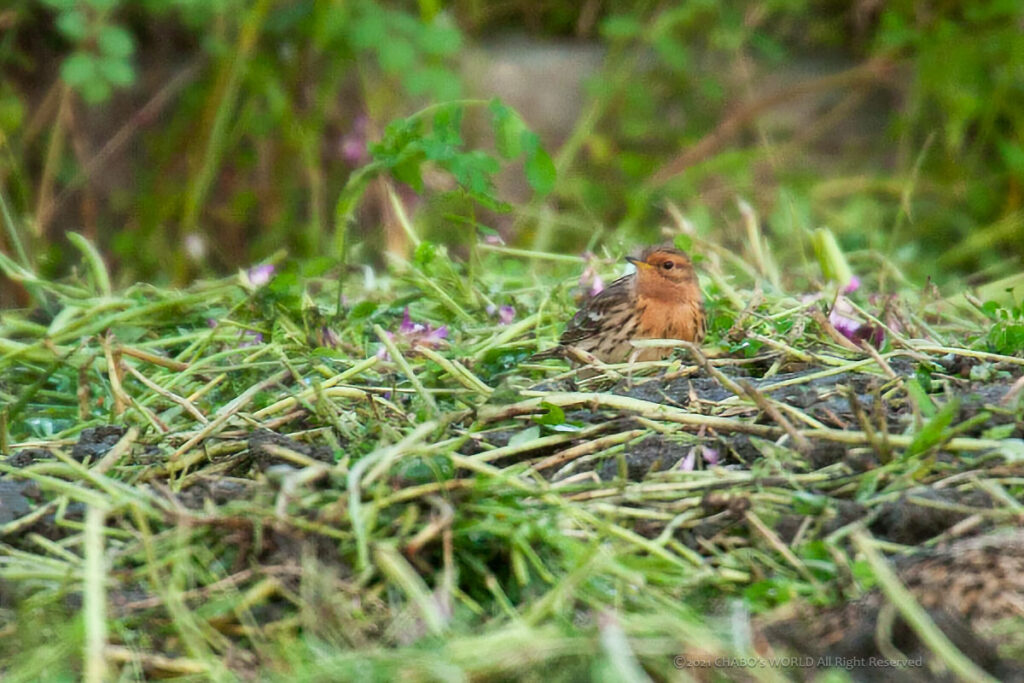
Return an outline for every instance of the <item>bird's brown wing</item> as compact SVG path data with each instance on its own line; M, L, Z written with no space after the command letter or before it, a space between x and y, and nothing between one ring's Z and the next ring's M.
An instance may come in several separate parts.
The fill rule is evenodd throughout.
M702 299L698 301L697 322L695 335L693 341L694 344L699 345L703 342L706 337L707 331L707 318L705 306Z
M561 345L574 345L596 336L606 334L612 319L621 314L630 303L632 297L631 288L633 275L627 275L613 282L599 293L585 302L578 312L574 315L560 339Z

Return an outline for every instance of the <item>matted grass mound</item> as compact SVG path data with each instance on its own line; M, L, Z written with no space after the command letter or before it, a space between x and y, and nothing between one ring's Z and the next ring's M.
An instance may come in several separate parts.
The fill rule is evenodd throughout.
M896 271L870 254L857 292L816 283L811 268L780 279L769 263L747 264L716 244L693 243L708 298L712 336L701 350L682 343L675 361L606 367L587 380L560 361L530 362L531 354L552 344L573 309L572 293L583 259L480 245L462 262L426 242L387 275L358 273L337 278L280 264L178 291L139 285L114 293L97 264L79 281L52 284L11 268L39 305L0 317L0 401L4 402L0 478L0 664L7 681L89 675L302 680L512 678L663 680L721 670L730 677L769 678L833 667L864 677L1005 676L1022 665L1020 536L995 536L1019 525L1024 507L1024 368L1016 313L972 298L892 288ZM611 260L590 265L611 275Z

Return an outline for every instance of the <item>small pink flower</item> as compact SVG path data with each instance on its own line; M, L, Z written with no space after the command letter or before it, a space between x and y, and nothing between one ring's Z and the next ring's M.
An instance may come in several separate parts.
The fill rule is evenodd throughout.
M251 330L244 330L242 333L241 340L238 344L239 348L256 346L263 343L263 334Z
M443 344L448 335L447 327L443 325L435 328L426 323L414 322L411 318L408 307L405 308L402 320L398 327L397 336L389 331L384 331L390 341L399 337L411 348L422 346L435 348ZM389 356L386 347L382 346L377 352L377 357L386 360Z
M677 470L689 472L695 470L696 460L696 448L692 447L685 457L677 464L676 468Z
M694 471L696 467L698 454L702 462L708 465L718 465L720 458L718 450L702 445L692 447L684 458L676 465L675 469L681 471Z
M829 320L835 329L852 342L856 344L862 341L867 341L876 347L881 347L885 337L883 328L862 322L852 317L856 313L845 297L839 296L829 315Z
M856 291L860 288L861 284L860 279L856 275L852 275L851 279L843 289L843 294L850 294Z
M260 287L268 283L272 278L275 271L275 266L271 264L262 264L250 268L246 273L249 283L255 287Z
M838 331L846 337L852 340L863 325L855 319L843 314L839 312L840 308L837 301L837 305L833 308L828 317L829 321L833 326Z
M500 324L507 325L514 321L516 314L515 308L507 305L498 307L492 305L488 305L485 310L490 316L498 318Z
M367 148L367 132L369 120L365 115L359 115L354 121L350 130L341 139L339 145L339 153L342 159L352 166L359 166L369 159Z
M447 327L443 325L439 327L435 328L426 323L421 323L412 321L408 307L406 307L403 315L403 319L398 329L399 333L406 337L414 345L421 343L428 346L437 346L441 344L442 340L446 338L448 333Z

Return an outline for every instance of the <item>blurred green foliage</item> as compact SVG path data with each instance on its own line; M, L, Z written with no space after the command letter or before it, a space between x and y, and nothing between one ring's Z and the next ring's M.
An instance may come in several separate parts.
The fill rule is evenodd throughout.
M251 263L284 246L296 257L350 254L364 261L404 239L388 232L389 189L396 190L431 238L463 243L497 226L508 242L574 252L608 240L656 241L666 200L678 205L701 233L718 232L739 251L751 248L733 201L744 196L756 209L781 262L811 258L813 230L831 227L855 271L938 279L982 270L987 279L1018 271L1007 255L1024 255L1024 31L1024 5L1015 1L846 3L799 0L642 2L417 2L234 0L16 0L0 13L0 186L10 211L0 246L9 255L21 244L32 267L45 275L64 271L74 259L62 235L76 229L103 247L120 279L186 280ZM467 61L493 59L492 42L508 32L526 37L524 53L549 41L603 49L602 66L586 78L586 102L568 137L552 140L553 160L540 143L545 122L498 103L463 78ZM534 200L510 207L495 182L499 161L521 159Z

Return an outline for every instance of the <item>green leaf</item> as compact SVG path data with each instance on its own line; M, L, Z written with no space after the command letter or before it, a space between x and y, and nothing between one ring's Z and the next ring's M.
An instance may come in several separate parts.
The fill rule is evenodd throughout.
M387 37L387 29L382 12L369 11L361 15L352 25L351 41L355 49L370 49L384 42Z
M424 239L416 248L413 255L414 262L421 266L427 266L436 259L438 254L438 247L434 243Z
M508 444L510 446L520 446L540 438L540 427L535 425L527 428L517 433L510 438Z
M112 91L111 85L105 80L97 78L82 85L79 89L85 101L89 104L98 104L104 102L109 99Z
M662 35L655 43L654 46L655 50L663 63L673 71L678 73L682 73L686 72L690 65L690 55L685 45L674 36L670 34Z
M97 64L100 75L109 83L115 86L124 87L131 85L135 79L135 74L132 65L129 61L122 59L100 59Z
M108 12L114 8L118 4L120 0L84 0L84 2L98 12Z
M500 166L494 158L479 149L454 155L449 159L442 162L442 166L448 170L462 187L474 193L493 194L493 185L490 177L499 170Z
M638 36L643 31L643 24L633 15L626 14L622 15L615 15L607 18L601 25L600 32L604 37L610 40L627 40Z
M415 64L417 60L416 52L412 44L403 38L393 38L390 40L382 41L377 47L378 58L381 66L384 71L391 74L403 73Z
M398 119L389 124L385 129L383 137L380 142L371 144L369 148L372 155L377 159L385 163L394 163L398 155L404 152L407 147L421 139L423 135L420 119L411 118L409 119Z
M831 230L827 228L817 228L812 235L812 244L820 266L825 277L837 283L840 288L844 288L853 280L853 274L844 254Z
M301 264L301 274L303 278L313 278L322 276L337 265L337 260L326 255L319 255L321 256L312 257Z
M523 146L526 151L526 158L524 170L527 181L535 192L542 196L548 194L553 190L557 177L556 168L551 158L539 143L539 139L536 134L525 130L522 136Z
M540 407L548 411L543 415L534 417L533 420L539 424L551 426L560 425L564 424L566 420L564 410L559 406L546 402L542 402Z
M377 310L378 306L375 302L369 301L364 301L355 305L348 313L348 318L352 320L361 320L369 317Z
M920 381L916 378L911 378L906 381L907 392L911 399L917 406L922 415L926 418L932 418L936 413L936 408L933 402L926 392Z
M872 589L877 583L874 571L871 568L869 563L863 559L858 559L853 562L851 568L851 573L863 589Z
M997 320L997 313L1000 311L1001 307L996 301L986 301L981 307L981 311L992 320Z
M453 27L436 23L422 26L418 36L419 47L425 54L440 57L452 55L458 52L462 42L462 37L459 31Z
M320 50L332 48L339 42L344 40L352 23L351 12L343 5L327 5L322 3L315 6L311 33L314 47Z
M59 31L67 38L75 42L79 42L85 39L88 33L88 21L86 16L82 11L72 8L59 14L55 23Z
M1008 423L1006 424L994 426L984 430L981 436L982 439L989 439L998 440L1007 439L1012 436L1016 429L1016 425L1013 423Z
M517 158L521 154L523 134L527 130L525 124L516 112L497 99L493 99L488 107L492 113L492 126L495 137L496 148L502 157L509 160Z
M83 236L74 232L67 232L66 236L69 242L80 251L92 275L96 286L100 294L104 296L110 296L112 291L108 272L102 256L93 244Z
M408 156L391 167L392 175L398 180L410 186L418 193L422 192L423 186L421 168L423 157L417 154Z
M108 57L119 58L125 58L131 55L134 51L134 42L130 33L125 29L119 26L111 25L107 25L102 27L97 37L97 44L101 52Z
M904 457L911 457L925 452L941 442L945 438L947 429L958 412L960 404L958 399L954 398L945 404L936 414L933 418L928 421L916 435L908 447Z
M62 79L70 86L77 89L98 78L98 71L95 57L89 53L77 51L64 60L60 69Z
M463 144L461 133L463 110L461 106L455 105L449 105L441 108L434 116L432 133L435 138L449 145L457 147Z
M454 72L446 68L433 66L410 69L403 79L403 86L409 94L416 96L428 95L439 101L457 99L461 92L461 84Z
M450 161L457 155L459 150L451 145L435 137L431 136L422 140L421 144L424 154L427 159L441 163Z

